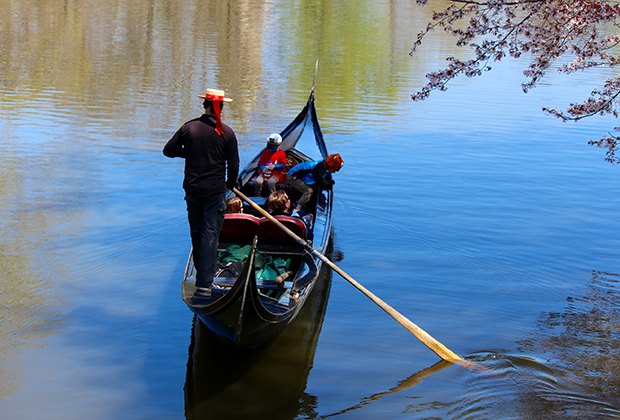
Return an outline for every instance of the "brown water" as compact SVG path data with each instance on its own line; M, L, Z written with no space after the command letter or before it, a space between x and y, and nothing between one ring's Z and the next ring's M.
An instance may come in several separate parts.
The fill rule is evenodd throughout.
M520 90L522 62L499 63L484 78L456 80L449 90L422 103L411 103L409 95L422 85L425 73L441 66L444 57L459 52L439 33L414 58L408 55L413 39L433 11L406 1L295 2L279 1L0 1L0 320L0 418L365 418L595 418L620 416L620 293L620 222L617 217L620 169L603 163L603 153L585 144L618 122L597 119L565 125L539 112L542 105L562 106L589 92L605 70L575 75L574 80L552 75L526 96ZM344 270L459 354L490 368L485 374L446 364L336 274L287 333L267 348L251 354L230 353L208 339L180 298L180 282L189 244L181 187L182 162L163 158L161 148L181 123L200 114L198 95L207 87L223 88L236 101L226 106L224 118L238 133L242 162L255 155L270 132L282 130L305 104L318 58L317 107L329 150L343 154L345 166L337 176L333 245Z

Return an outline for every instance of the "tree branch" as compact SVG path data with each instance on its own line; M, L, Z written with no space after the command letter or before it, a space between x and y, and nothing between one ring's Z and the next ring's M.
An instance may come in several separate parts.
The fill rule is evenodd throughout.
M488 65L491 60L498 61L508 55L516 59L527 53L531 61L523 72L527 80L521 85L525 92L534 87L558 59L569 54L574 56L572 63L560 66L558 71L568 74L581 70L603 66L614 67L620 63L620 56L612 53L620 44L620 34L612 31L600 32L599 28L620 28L620 3L615 0L453 0L443 11L433 13L433 17L424 30L419 33L410 53L412 56L430 31L440 27L455 38L455 45L471 49L474 58L464 61L451 56L447 58L448 64L445 68L427 74L428 82L417 92L411 96L414 101L425 100L433 90L445 90L452 79L463 74L469 77L478 76L492 68ZM579 104L571 104L565 113L551 108L542 108L548 113L564 120L578 121L592 116L607 114L619 118L620 96L620 78L606 80L601 90L592 91L590 98ZM608 148L608 161L618 162L615 153L619 138L611 135L600 140L589 143ZM463 28L460 23L469 17L469 23ZM425 5L428 0L417 0L418 4Z

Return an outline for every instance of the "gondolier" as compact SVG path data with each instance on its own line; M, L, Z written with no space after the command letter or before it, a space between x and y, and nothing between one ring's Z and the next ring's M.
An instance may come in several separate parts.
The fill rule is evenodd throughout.
M224 221L226 191L234 187L238 175L239 165L238 146L236 136L232 128L222 123L221 114L224 102L231 102L232 99L225 97L225 91L214 89L207 89L205 94L197 96L203 99L204 114L198 118L186 122L173 136L164 147L163 154L169 158L180 157L185 159L184 179L183 183L193 250L193 258L196 269L196 294L210 296L210 288L213 280L219 235Z

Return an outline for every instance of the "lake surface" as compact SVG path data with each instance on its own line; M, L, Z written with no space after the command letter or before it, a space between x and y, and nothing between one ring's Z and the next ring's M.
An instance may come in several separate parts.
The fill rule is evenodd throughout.
M136 418L589 418L620 417L620 268L619 167L604 163L604 152L586 144L609 131L618 122L600 117L568 125L540 112L542 106L563 106L588 94L608 69L566 77L552 74L527 95L521 91L523 62L502 61L480 79L460 79L425 102L414 103L409 98L425 81L424 75L442 65L444 57L460 52L439 32L412 58L409 47L433 11L408 1L295 2L279 1L15 1L0 0L0 274L0 417L9 419ZM208 86L223 89L236 100L225 108L224 119L238 134L242 164L255 155L271 132L282 130L306 103L318 58L317 107L329 151L341 153L346 164L336 177L333 245L338 264L349 274L461 356L490 368L482 373L439 362L439 358L338 275L325 270L323 285L289 331L266 348L249 354L226 351L210 339L181 300L180 281L190 244L181 184L183 161L166 159L160 149L182 123L201 114L201 101L195 97Z

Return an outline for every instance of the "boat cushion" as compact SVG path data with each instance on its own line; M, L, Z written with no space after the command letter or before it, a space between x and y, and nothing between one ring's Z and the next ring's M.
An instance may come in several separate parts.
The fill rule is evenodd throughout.
M235 213L231 214L225 214L223 226L218 240L222 243L230 243L251 244L254 238L258 233L261 219L253 215L241 213Z
M267 218L260 218L259 237L259 244L298 244L295 240ZM290 216L275 216L276 221L277 220L294 233L301 238L305 240L307 237L307 229L305 224L301 219Z

